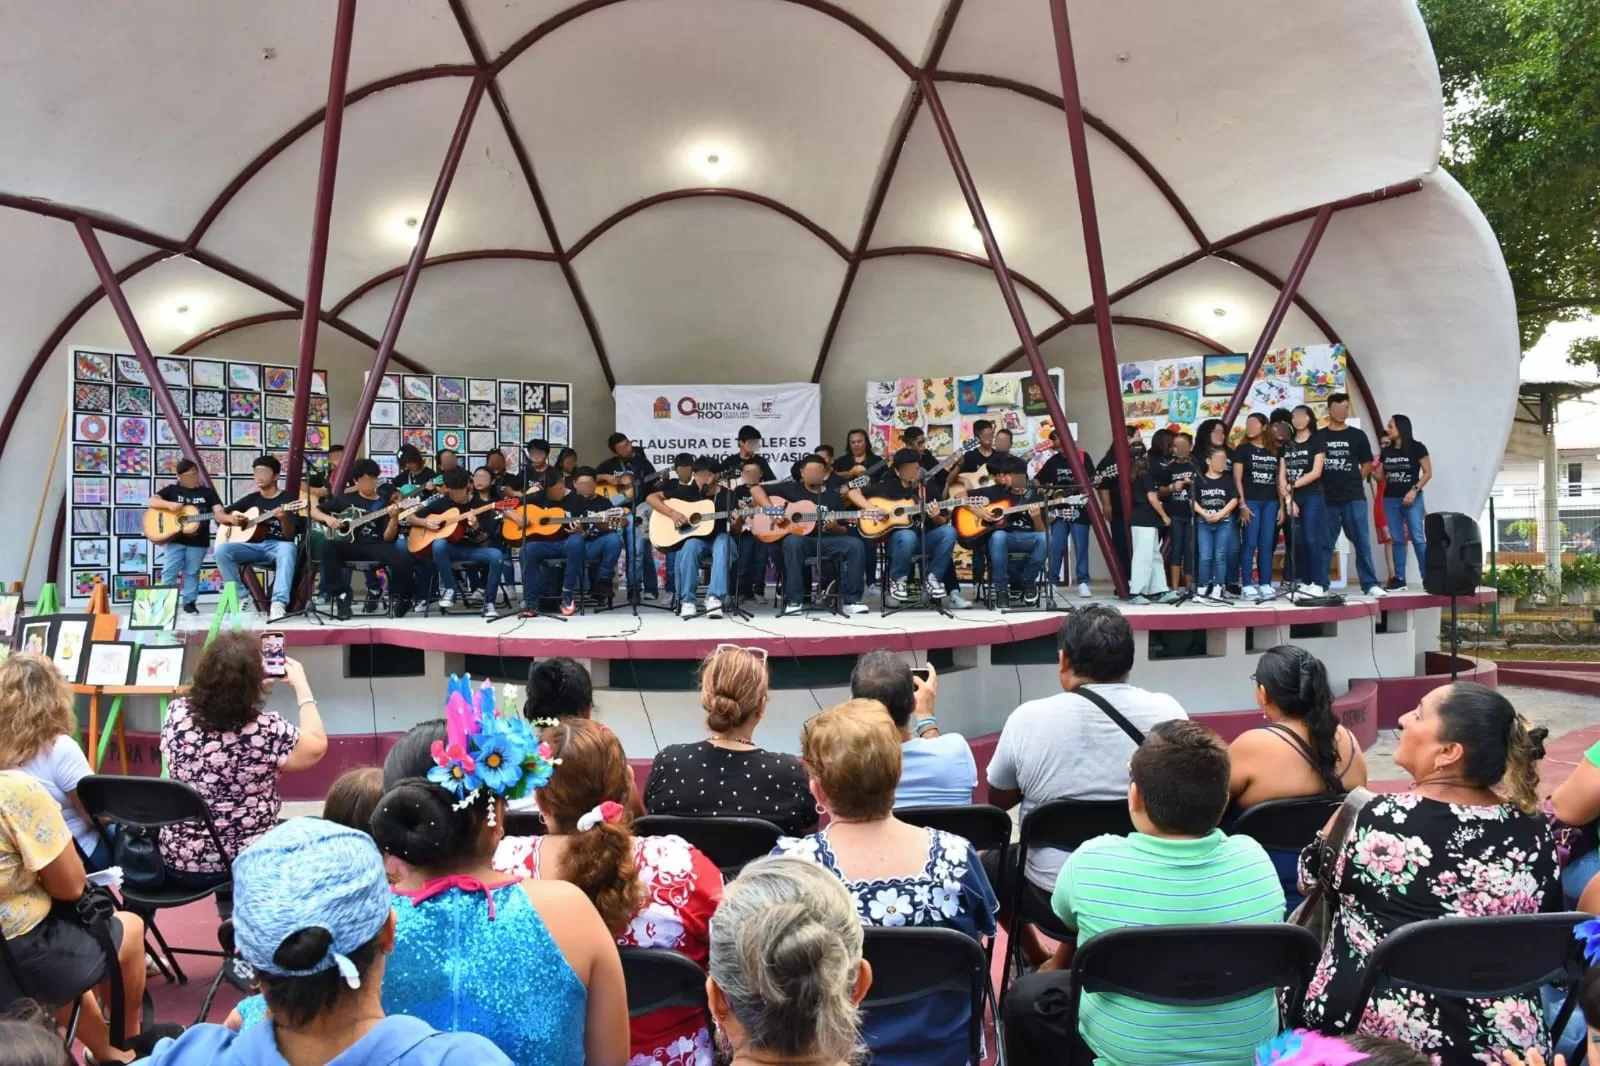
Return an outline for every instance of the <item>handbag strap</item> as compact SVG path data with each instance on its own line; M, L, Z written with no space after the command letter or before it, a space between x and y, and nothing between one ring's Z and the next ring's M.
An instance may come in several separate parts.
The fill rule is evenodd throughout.
M1328 792L1338 793L1343 791L1341 780L1336 773L1331 773L1322 765L1308 742L1288 727L1277 723L1270 723L1264 727L1290 744L1322 779Z
M1110 719L1138 746L1142 745L1146 736L1106 699L1086 686L1080 686L1073 690L1073 694L1080 696L1092 703Z
M1333 870L1336 866L1338 858L1348 842L1354 830L1357 817L1361 810L1375 798L1376 794L1365 787L1356 787L1349 792L1335 815L1332 825L1325 839L1326 849L1326 859L1318 873L1318 881L1325 891L1332 891Z

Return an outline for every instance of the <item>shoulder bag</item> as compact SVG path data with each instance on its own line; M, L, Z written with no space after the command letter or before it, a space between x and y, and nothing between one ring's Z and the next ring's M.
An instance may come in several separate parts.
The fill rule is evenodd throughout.
M1338 811L1326 836L1319 835L1311 844L1319 850L1319 864L1315 883L1291 916L1288 922L1310 929L1324 945L1328 938L1336 896L1333 890L1333 877L1340 855L1351 838L1358 813L1376 797L1374 792L1359 786L1348 793Z
M116 899L109 888L86 883L84 894L74 901L54 901L52 908L52 919L77 925L85 929L104 953L107 966L106 978L109 988L106 1018L110 1029L110 1041L113 1047L124 1048L127 1037L125 1030L125 991L120 967L118 946L111 938L111 920L117 909Z
M1118 726L1133 742L1137 746L1142 745L1146 736L1106 699L1086 686L1081 686L1073 690L1073 694L1080 696L1093 704Z

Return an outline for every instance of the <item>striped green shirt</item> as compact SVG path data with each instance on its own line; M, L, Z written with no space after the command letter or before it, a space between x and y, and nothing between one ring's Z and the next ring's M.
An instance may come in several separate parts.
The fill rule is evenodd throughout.
M1060 872L1052 898L1053 911L1068 925L1078 930L1080 943L1102 932L1132 926L1282 921L1286 899L1272 862L1256 841L1215 830L1199 839L1169 839L1140 834L1098 837L1073 852ZM1183 1064L1250 1065L1256 1048L1278 1033L1278 1011L1272 991L1229 1003L1188 1009L1151 1003L1116 994L1084 994L1080 1014L1080 1032L1106 1066L1161 1066Z

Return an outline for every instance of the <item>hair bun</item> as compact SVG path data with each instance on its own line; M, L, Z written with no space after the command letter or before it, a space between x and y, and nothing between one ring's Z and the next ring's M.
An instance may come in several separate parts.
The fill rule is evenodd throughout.
M1532 759L1536 761L1544 758L1546 753L1544 743L1549 735L1549 728L1542 726L1536 726L1527 729Z
M275 965L287 970L308 970L320 964L333 944L333 937L330 931L321 927L311 927L289 935L276 949L272 960Z
M713 731L722 732L738 727L743 721L745 716L739 702L730 696L718 693L713 693L705 699L705 709L707 713L707 724Z
M383 797L372 817L373 836L380 849L396 856L411 865L430 867L442 863L457 852L458 819L452 808L449 793L423 778L410 778L400 782Z

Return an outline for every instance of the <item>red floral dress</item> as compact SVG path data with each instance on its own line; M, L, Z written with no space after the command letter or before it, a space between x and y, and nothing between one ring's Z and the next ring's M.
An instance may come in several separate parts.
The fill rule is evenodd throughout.
M667 948L682 953L705 969L708 958L709 921L722 899L723 883L720 871L707 857L678 836L635 837L634 856L645 891L645 902L626 930L616 940L621 947ZM665 1009L630 1020L630 1066L714 1066L713 1044L702 1012L692 1009ZM501 842L494 858L495 869L540 879L540 837L507 837Z

